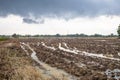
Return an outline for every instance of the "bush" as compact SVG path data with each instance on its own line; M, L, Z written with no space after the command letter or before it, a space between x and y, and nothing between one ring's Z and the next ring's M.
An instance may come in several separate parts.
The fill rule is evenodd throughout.
M117 34L118 32L118 36L120 39L120 24L118 27Z

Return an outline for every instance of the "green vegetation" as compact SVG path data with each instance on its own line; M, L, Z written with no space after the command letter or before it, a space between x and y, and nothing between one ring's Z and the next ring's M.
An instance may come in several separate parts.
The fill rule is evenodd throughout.
M0 37L0 41L4 41L9 39L10 38L4 37Z
M120 39L120 24L118 27L117 34L118 32L118 36Z

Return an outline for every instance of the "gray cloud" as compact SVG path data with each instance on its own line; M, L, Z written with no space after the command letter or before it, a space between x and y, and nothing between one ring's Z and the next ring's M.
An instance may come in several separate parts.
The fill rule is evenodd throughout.
M35 23L33 24L38 24L40 23L36 21L31 19L25 18L23 18L23 22L26 23L30 24Z
M39 20L27 18L23 18L23 22L25 23L32 24L43 24L44 22L44 20Z
M92 17L102 15L120 15L120 4L119 6L120 0L0 0L0 14L1 16L5 16L9 14L14 14L19 15L23 17L27 17L31 16L28 14L33 14L35 18L36 17L42 17L40 16L47 17L51 17L70 18L78 16L85 16ZM28 22L33 22L33 23L35 22L31 20L29 21L28 19ZM26 21L25 19L24 21Z

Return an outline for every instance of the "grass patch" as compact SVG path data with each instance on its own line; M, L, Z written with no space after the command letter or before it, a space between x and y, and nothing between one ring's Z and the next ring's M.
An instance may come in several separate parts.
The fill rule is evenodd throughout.
M54 79L51 77L45 75L45 73L44 75L42 71L40 71L39 67L35 67L37 66L33 59L31 59L31 57L26 55L22 49L21 50L20 46L14 45L15 46L5 47L0 48L0 80L67 80L68 79L64 79L56 78L59 76L55 76L55 78Z
M0 41L4 41L10 39L7 37L0 37Z
M10 47L8 48L1 48L0 51L0 80L46 80L40 72L39 74L39 71L33 66L34 62L35 61L30 60L32 59L26 55L23 54L25 53L21 53L16 49L17 45L14 49Z

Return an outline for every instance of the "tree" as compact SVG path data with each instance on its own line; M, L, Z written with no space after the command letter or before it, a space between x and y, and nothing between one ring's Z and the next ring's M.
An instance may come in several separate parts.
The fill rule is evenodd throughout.
M61 35L60 34L56 34L55 37L60 37Z
M117 32L118 34L119 39L120 37L120 24L119 24Z
M18 38L19 36L19 34L18 36L15 32L12 36L14 38Z

